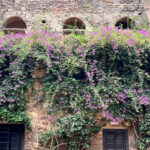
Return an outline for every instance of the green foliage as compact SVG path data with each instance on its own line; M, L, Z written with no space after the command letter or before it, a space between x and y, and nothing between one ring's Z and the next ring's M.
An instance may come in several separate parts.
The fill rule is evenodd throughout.
M65 141L69 150L75 150L88 147L90 143L90 137L98 131L102 125L96 124L97 113L101 114L109 121L120 121L127 120L136 122L139 137L142 137L139 146L142 149L149 146L149 130L148 117L146 111L150 105L150 71L149 67L150 61L150 37L148 31L134 31L113 29L106 27L103 31L81 35L72 34L67 36L62 36L52 33L46 33L42 31L25 35L9 35L5 37L1 34L0 39L1 48L0 46L0 119L10 122L24 122L28 128L29 124L29 119L25 113L26 109L26 93L34 78L33 71L41 68L42 66L47 71L45 76L41 82L44 88L40 89L44 94L41 100L46 99L49 116L52 116L51 120L55 128L55 121L59 127L57 132ZM53 135L49 131L41 135L41 140L46 142L45 145L54 138L49 138L57 135L58 134ZM61 116L61 118L57 118L57 116Z
M145 150L145 149L149 148L150 144L150 109L148 108L149 109L145 110L146 112L143 118L138 124L140 136L138 142L138 144L141 150Z
M84 116L82 113L78 112L77 113L73 115L69 115L66 117L62 118L58 118L57 122L57 126L60 128L57 131L58 136L63 137L66 142L68 150L78 150L88 148L90 144L90 140L92 136L100 130L101 126L96 125L93 120L94 117L92 118Z
M40 139L39 140L42 144L44 147L49 148L51 149L49 150L53 150L54 148L55 145L56 147L56 141L55 132L52 131L52 130L48 130L40 134Z
M6 120L8 122L15 122L24 123L25 125L26 130L30 130L31 127L28 115L24 112L22 111L18 111L16 112L10 111L5 108L1 108L0 111L1 120L2 119Z

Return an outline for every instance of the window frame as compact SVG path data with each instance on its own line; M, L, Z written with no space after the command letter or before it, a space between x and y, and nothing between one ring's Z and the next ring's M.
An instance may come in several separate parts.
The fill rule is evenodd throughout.
M24 150L24 146L25 136L25 128L23 124L0 124L0 132L7 132L8 134L8 149L7 147L8 150L11 148L9 146L10 142L9 141L11 137L10 134L11 132L16 131L18 136L18 140L17 149L20 150Z
M84 34L86 30L86 26L83 21L79 18L75 17L70 17L72 18L68 18L67 21L66 19L63 25L63 34L66 35L73 33L73 32L77 34L83 35Z
M129 146L128 135L128 129L103 129L103 139L102 137L103 141L103 150L107 150L106 147L106 134L110 132L115 133L119 132L117 133L122 132L123 132L125 137L124 136L125 140L125 150L129 150ZM114 142L114 144L115 144L115 143Z

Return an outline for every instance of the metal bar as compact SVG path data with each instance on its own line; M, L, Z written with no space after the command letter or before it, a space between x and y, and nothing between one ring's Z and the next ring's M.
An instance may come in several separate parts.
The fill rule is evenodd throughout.
M63 29L63 31L85 31L85 29Z
M8 127L8 145L7 150L9 150L9 146L10 138L10 127Z
M18 31L25 31L27 29L19 28L3 28L4 31L15 31L13 30Z

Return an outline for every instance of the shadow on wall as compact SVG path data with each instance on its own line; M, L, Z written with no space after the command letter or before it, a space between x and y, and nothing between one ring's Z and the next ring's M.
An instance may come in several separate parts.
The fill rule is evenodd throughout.
M13 17L12 17L7 20L4 24L4 32L5 34L14 33L21 33L25 34L25 29L27 28L26 25L27 24L23 21L24 20L19 17L15 17L17 16Z

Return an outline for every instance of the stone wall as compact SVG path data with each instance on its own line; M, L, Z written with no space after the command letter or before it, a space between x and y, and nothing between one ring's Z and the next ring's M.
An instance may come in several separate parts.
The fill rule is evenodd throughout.
M126 129L128 132L128 138L129 146L129 150L137 150L136 143L136 139L132 125L131 127L130 124L131 123L125 122L118 123L118 125L111 125L111 122L109 122L106 124L107 125L103 127L102 130L93 137L92 136L92 140L91 147L87 150L103 150L103 130L106 129L114 129L112 130L116 129L114 130L118 129L116 130L121 129Z
M59 32L63 32L63 25L66 20L72 17L76 17L81 19L84 23L87 31L91 31L94 28L100 28L104 26L110 26L114 27L114 26L118 20L127 16L131 18L138 17L135 23L139 23L142 20L147 17L150 21L150 0L89 0L0 0L0 28L2 29L6 21L11 17L17 16L23 19L27 26L27 31L33 30L36 28L42 28L46 25L41 24L41 20L45 20L49 30ZM27 108L27 112L31 118L32 132L26 133L25 142L25 150L44 150L44 148L41 148L39 144L39 133L44 131L50 128L51 124L48 120L46 104L44 103L40 104L38 100L36 100L37 96L38 98L44 93L39 93L39 95L34 94L42 87L41 82L42 77L44 76L46 71L44 68L40 70L36 70L33 74L34 80L33 86L29 90L27 94L26 100L28 101ZM120 123L119 125L115 126L110 125L108 122L104 129L128 129L129 139L129 150L136 150L135 143L135 138L133 130L133 127L124 125L124 123ZM102 131L101 131L93 137L92 144L89 150L102 150Z
M48 121L48 117L47 108L45 102L40 103L39 100L41 96L42 98L43 93L41 92L38 92L40 90L42 87L41 81L43 77L44 77L46 73L46 69L44 68L40 68L42 69L35 69L35 70L32 74L32 76L34 79L33 85L30 87L26 95L27 107L27 114L29 115L31 123L31 128L32 126L31 132L27 133L26 132L25 141L25 150L44 150L44 148L40 148L39 141L39 134L44 131L49 130L51 126L50 122ZM37 91L38 93L37 95Z
M48 119L49 116L47 114L47 106L45 102L40 103L38 99L40 99L41 96L42 98L43 93L39 91L37 95L37 91L41 89L42 87L41 81L44 76L45 76L46 72L46 68L39 67L41 68L39 70L38 66L32 74L34 80L33 84L29 89L26 96L27 104L27 113L30 117L32 129L31 132L27 132L25 136L25 150L49 150L40 146L42 145L39 142L39 135L40 133L50 129L51 125L51 123ZM103 129L127 129L128 131L129 150L137 150L136 145L136 140L133 128L130 122L121 122L115 125L110 122L107 122L105 126L101 129L101 131L91 138L92 138L91 147L87 150L103 150L103 137L102 132L103 134ZM100 114L98 114L98 120L95 121L100 121L102 117L102 115ZM58 150L66 150L65 148L61 148Z
M124 17L135 18L136 16L136 24L137 24L142 20L147 17L148 17L150 21L150 7L149 0L22 0L0 0L0 10L1 8L0 15L0 27L3 28L5 23L10 17L17 16L23 19L25 22L27 26L27 30L29 31L34 29L35 28L43 28L46 26L48 27L48 30L59 32L62 32L63 25L66 20L72 17L76 17L82 20L86 26L86 31L90 31L94 28L100 28L104 26L110 26L114 27L117 21ZM41 23L41 19L46 21L46 25L44 24Z
M145 12L147 15L147 17L150 23L150 1L148 0L144 0Z

